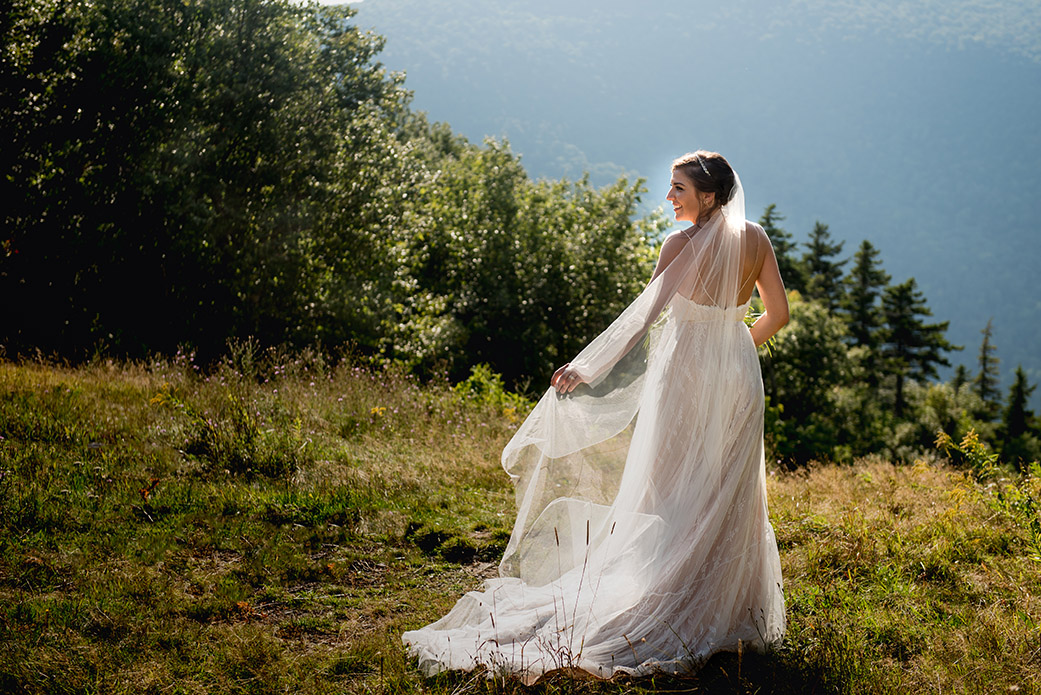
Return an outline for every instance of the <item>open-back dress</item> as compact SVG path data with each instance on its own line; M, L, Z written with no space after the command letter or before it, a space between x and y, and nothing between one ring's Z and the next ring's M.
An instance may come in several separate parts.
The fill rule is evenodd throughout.
M781 641L785 620L778 552L767 512L763 443L764 389L754 342L743 320L749 304L740 302L742 254L754 231L744 218L744 199L739 180L729 202L703 226L685 231L683 249L622 314L571 363L587 382L565 397L549 388L504 450L501 461L516 485L518 516L496 578L462 597L445 617L402 638L426 674L485 666L490 674L513 673L528 682L559 668L576 668L598 675L691 672L716 651L765 648Z

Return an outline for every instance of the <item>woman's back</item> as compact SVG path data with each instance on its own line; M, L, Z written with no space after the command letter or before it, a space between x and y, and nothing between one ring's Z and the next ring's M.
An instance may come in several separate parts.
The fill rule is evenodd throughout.
M663 254L673 255L673 263L688 257L688 277L679 283L677 293L699 304L727 308L746 304L750 299L769 253L769 239L760 225L746 221L739 239L735 239L728 230L712 225L677 233L666 240L666 245L685 246L681 249L663 249Z
M739 292L738 304L744 304L749 301L762 271L766 259L770 250L770 241L762 227L755 223L746 221L745 229L741 247L741 272L740 276L743 280Z

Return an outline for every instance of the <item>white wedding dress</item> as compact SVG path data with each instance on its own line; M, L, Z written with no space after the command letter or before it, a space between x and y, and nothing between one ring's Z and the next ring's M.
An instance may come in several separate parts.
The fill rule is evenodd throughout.
M779 642L786 627L779 558L767 511L763 446L763 388L755 346L743 319L749 305L738 303L742 254L747 236L743 195L739 181L729 203L702 227L686 234L682 251L621 316L571 363L589 383L563 398L550 388L503 451L503 465L516 483L518 517L497 578L465 596L439 621L402 636L425 674L486 666L490 674L513 673L528 682L559 668L577 668L605 678L617 673L690 672L715 652L740 648L764 649Z

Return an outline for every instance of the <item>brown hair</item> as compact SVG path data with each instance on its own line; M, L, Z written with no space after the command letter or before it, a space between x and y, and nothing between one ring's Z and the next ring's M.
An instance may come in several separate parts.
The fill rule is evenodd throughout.
M713 211L726 204L729 200L734 188L735 178L734 172L726 159L718 153L701 150L683 155L672 162L672 170L678 170L692 182L697 190L704 193L715 193L715 203Z

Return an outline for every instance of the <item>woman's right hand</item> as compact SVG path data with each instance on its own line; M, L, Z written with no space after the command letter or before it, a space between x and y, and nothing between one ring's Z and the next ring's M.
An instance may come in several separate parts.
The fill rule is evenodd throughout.
M563 394L569 393L580 384L584 383L584 379L579 375L577 371L571 368L570 363L568 363L556 370L551 379L551 386L556 389L558 393Z

